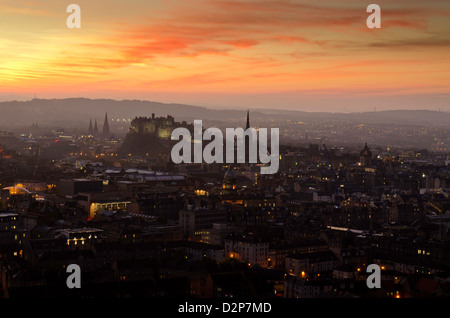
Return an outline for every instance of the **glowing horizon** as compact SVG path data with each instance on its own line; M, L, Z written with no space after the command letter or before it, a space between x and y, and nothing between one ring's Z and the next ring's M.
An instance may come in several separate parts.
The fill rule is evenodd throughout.
M328 1L312 4L306 1L230 0L201 0L179 1L173 0L131 1L73 1L81 7L82 29L67 29L67 2L19 0L10 5L0 1L2 27L0 33L0 99L25 98L64 98L73 97L152 100L163 102L177 102L215 107L274 107L303 110L330 110L415 109L450 110L448 101L450 82L450 3L438 0L425 2L400 0L394 4L378 2L382 9L382 29L368 29L365 22L368 15L365 11L368 4L356 0Z

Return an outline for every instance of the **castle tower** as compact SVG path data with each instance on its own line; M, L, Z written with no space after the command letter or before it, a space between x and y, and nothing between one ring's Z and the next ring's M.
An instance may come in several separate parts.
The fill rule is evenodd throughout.
M362 167L370 166L372 163L372 153L367 145L367 143L365 143L365 147L361 150L360 155L360 162Z
M105 118L103 128L103 138L109 138L110 136L109 122L108 121L107 113L105 113Z

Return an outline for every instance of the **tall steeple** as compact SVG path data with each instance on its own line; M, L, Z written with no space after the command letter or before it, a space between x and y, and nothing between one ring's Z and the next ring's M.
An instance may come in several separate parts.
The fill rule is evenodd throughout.
M360 152L360 160L361 166L365 167L366 166L370 166L372 163L372 153L366 142L364 147Z
M110 136L110 132L108 120L107 113L105 113L105 118L103 128L103 138L109 138Z
M246 125L246 129L250 128L249 117L249 110L247 110L247 118Z

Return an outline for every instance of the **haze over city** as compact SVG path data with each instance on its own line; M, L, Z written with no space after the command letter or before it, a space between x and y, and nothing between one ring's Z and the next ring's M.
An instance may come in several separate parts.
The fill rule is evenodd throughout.
M399 109L420 109L449 111L450 64L449 59L450 4L445 1L377 1L381 8L382 24L381 29L368 29L366 25L368 3L353 0L323 1L318 4L305 1L239 1L235 0L151 1L76 1L81 9L81 29L69 29L66 25L66 2L21 0L12 2L0 1L0 66L0 101L29 100L33 98L89 98L138 99L170 103L179 103L219 108L269 108L314 111L348 112Z

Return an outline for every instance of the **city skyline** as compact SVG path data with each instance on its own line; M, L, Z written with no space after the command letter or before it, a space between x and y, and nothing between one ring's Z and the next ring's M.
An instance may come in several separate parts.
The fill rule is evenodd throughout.
M151 312L178 313L270 312L307 310L308 299L319 298L325 307L311 301L311 310L336 309L341 300L450 299L450 58L450 2L407 0L367 2L352 0L309 2L305 0L100 0L96 1L0 0L0 299L142 299Z
M115 1L76 1L81 9L81 29L69 29L66 25L68 3L18 1L13 4L0 3L3 26L1 34L0 100L28 100L32 98L67 98L71 97L137 99L191 104L216 108L232 107L261 108L278 108L308 111L366 111L396 109L423 109L449 111L448 99L450 78L448 54L450 28L446 22L450 14L450 5L442 1L398 1L394 4L379 2L382 12L382 25L380 29L367 29L367 4L351 0L310 4L305 1L192 1L187 4L180 1L154 1L149 2L129 1L125 4Z

